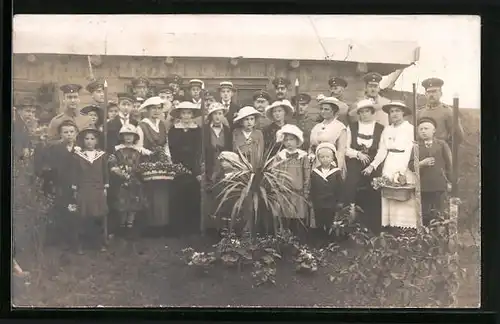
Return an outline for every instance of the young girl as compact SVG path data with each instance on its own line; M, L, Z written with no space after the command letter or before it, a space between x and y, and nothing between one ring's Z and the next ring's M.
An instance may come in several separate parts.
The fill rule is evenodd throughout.
M251 164L254 165L262 159L264 152L264 140L263 133L259 130L255 129L257 118L262 115L254 108L250 106L246 106L239 110L236 116L233 120L233 122L236 128L233 132L233 152L240 152L245 155Z
M194 118L201 116L201 107L190 102L181 102L178 106L173 108L170 112L171 116L175 119L179 119L168 132L169 146L173 162L183 164L192 173L179 176L174 180L176 191L176 202L177 206L174 206L176 213L175 226L177 233L192 234L200 230L201 206L201 190L200 183L202 179L201 171L202 151L202 129L195 123Z
M83 115L89 116L90 119L89 126L97 129L102 132L103 124L103 114L102 110L99 106L95 105L91 105L85 107L80 110L80 113Z
M287 123L285 118L293 116L294 112L294 108L289 101L285 99L276 101L266 108L265 113L267 118L272 121L272 123L263 128L263 132L265 144L265 151L267 155L270 151L270 156L273 156L280 151L281 148L279 144L282 144L276 142L276 133Z
M107 170L108 166L108 160L104 151L98 148L99 138L101 134L96 128L85 128L77 135L77 143L82 145L74 148L74 163L72 167L72 187L76 194L76 206L67 206L71 211L76 207L78 215L81 224L75 228L78 232L78 253L82 255L82 244L84 240L97 242L101 247L101 251L106 251L105 242L102 231L104 217L108 212L108 208L106 200L107 189L109 186Z
M114 202L115 208L120 214L120 225L123 229L125 227L132 229L136 214L144 208L146 204L142 186L137 174L136 170L141 160L141 155L149 155L153 152L142 147L135 145L139 139L139 135L135 126L129 124L123 126L120 132L120 140L121 144L116 146L114 155L111 155L109 159L111 169L111 182L117 193L116 198ZM125 168L126 173L122 172Z
M317 238L325 237L332 223L335 213L341 206L340 201L342 190L341 186L342 182L340 171L336 163L336 150L335 145L325 142L317 146L315 154L319 165L313 169L311 176L311 185L310 196L314 211L317 232L315 236Z
M276 165L291 177L293 189L297 194L305 198L309 196L310 182L310 163L306 151L298 148L304 143L303 133L296 125L286 124L277 133L277 137L276 142L281 144L284 148L276 155ZM299 200L292 197L289 198L296 201L296 215L282 215L285 217L289 227L297 236L303 236L305 227L308 221L309 216L307 203L305 199Z

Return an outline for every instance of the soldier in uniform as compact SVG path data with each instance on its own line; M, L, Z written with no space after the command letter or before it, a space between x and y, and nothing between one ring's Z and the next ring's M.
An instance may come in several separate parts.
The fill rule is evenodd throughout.
M219 91L221 102L228 111L226 118L232 129L233 119L241 107L233 101L234 91L234 87L232 82L228 81L224 81L219 84Z
M453 121L453 111L451 107L440 102L442 95L442 88L444 81L438 78L428 78L423 81L422 85L425 89L425 94L427 101L426 105L417 110L417 119L426 118L432 118L436 123L436 128L435 137L446 142L451 147L452 143ZM458 128L455 130L455 134L458 144L462 143L464 136L464 132L459 118Z
M181 76L176 74L173 74L166 78L165 83L167 85L171 88L173 92L173 96L179 95L179 92L182 85L182 78Z
M104 103L104 81L101 79L96 79L92 81L86 86L86 90L91 94L93 102L90 104L96 104L94 105L102 106Z
M145 99L149 98L151 95L150 83L148 79L144 77L140 77L132 80L132 82L133 94L138 97Z
M264 117L266 108L269 106L272 99L268 92L264 90L259 90L254 93L253 98L254 108L258 111L259 111ZM257 123L256 128L261 130L266 126L270 124L272 122L268 119L263 117L257 119Z
M372 72L367 74L362 78L365 82L365 99L371 99L375 102L374 106L375 110L374 120L384 126L388 126L389 122L387 113L382 110L382 107L390 102L390 100L384 97L380 96L380 82L383 76L376 72ZM350 122L356 122L358 116L354 115Z
M298 107L293 117L292 123L299 127L303 133L304 140L303 144L301 148L306 151L310 150L309 149L310 133L312 129L316 124L316 121L308 115L308 106L311 100L311 96L305 93L302 93L297 96L292 96L292 104L294 107Z
M349 106L344 100L343 94L348 84L346 80L342 78L338 77L331 77L328 81L329 86L330 90L330 97L333 97L339 100L339 110L337 119L343 123L347 126L349 122L348 114ZM319 115L316 121L319 123L325 120ZM326 96L322 95L319 95L317 99L318 101Z
M281 77L277 77L272 82L276 92L276 100L281 100L288 99L288 87L290 86L291 82L287 78Z
M49 141L56 141L60 138L58 132L59 126L62 122L66 120L70 120L74 122L77 126L78 130L82 129L88 126L90 122L90 117L81 115L78 106L80 101L79 92L83 86L76 84L67 84L60 87L60 89L63 93L63 100L64 112L55 116L50 122L48 127L47 134Z

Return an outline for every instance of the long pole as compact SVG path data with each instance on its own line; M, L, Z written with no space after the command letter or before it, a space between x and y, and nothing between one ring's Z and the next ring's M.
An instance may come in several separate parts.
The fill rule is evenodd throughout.
M449 213L448 236L448 248L456 265L458 262L458 253L456 247L458 240L458 234L457 225L460 200L458 197L458 154L459 144L456 135L458 127L459 109L459 100L458 95L455 94L453 100L453 112L452 135L452 188L451 197L449 203ZM458 284L452 294L453 301L451 307L457 306L458 302L457 292L458 294Z
M205 217L209 217L208 213L212 212L207 210L206 198L207 199L206 192L207 188L205 188L207 184L206 185L205 150L205 126L206 122L205 120L206 116L205 101L206 90L203 82L202 84L201 99L201 127L201 155L200 159L202 175L200 183L200 195L201 199L200 210L200 230L203 236L206 230L206 221Z
M417 120L417 96L416 85L414 82L412 86L413 90L412 105L413 110L412 119L413 117L414 133L413 153L414 159L414 167L416 178L415 189L416 207L415 205L416 210L417 220L417 228L421 228L423 223L422 219L421 196L420 172L419 161L418 131Z
M104 80L103 88L104 92L103 119L103 140L104 152L108 151L107 130L107 118L108 96L108 87L107 80ZM105 213L103 222L104 236L104 241L107 246L108 240L108 215L106 214ZM109 179L108 168L107 166L104 171L106 173L105 175L105 179Z

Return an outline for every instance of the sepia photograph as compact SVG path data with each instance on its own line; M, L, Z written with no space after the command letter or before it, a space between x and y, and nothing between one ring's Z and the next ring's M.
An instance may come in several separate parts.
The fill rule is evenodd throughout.
M477 308L481 306L481 162L480 158L481 58L480 16L456 15L169 15L15 15L13 19L11 132L12 304L15 308L136 307L307 307L330 308Z

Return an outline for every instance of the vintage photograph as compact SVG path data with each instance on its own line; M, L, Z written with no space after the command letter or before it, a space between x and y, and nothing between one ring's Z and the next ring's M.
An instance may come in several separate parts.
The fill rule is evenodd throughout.
M12 89L12 304L16 307L195 307L476 308L480 306L481 259L480 210L480 23L480 16L399 15L16 15L13 20Z

